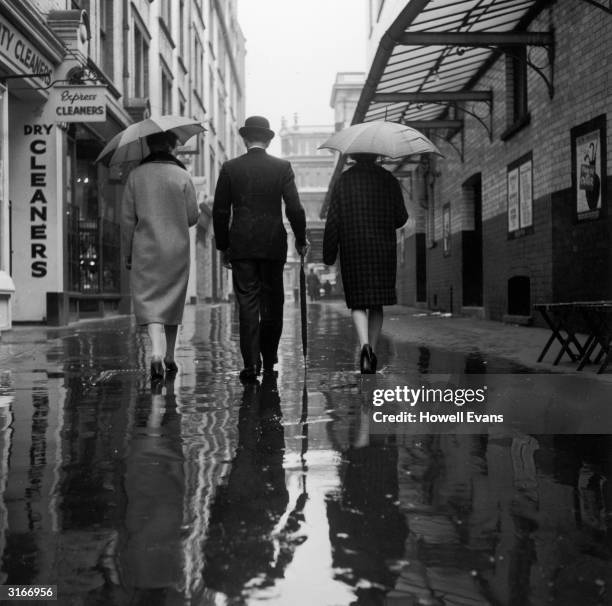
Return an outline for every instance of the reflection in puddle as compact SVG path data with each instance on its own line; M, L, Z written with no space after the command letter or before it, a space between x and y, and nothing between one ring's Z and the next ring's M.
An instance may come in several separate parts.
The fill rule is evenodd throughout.
M296 310L288 306L277 377L242 387L238 380L237 324L228 305L188 308L177 353L180 372L175 381L151 392L142 335L126 318L53 333L49 341L0 343L4 367L0 377L0 582L4 584L58 584L60 604L246 604L313 605L384 604L599 605L610 600L610 435L529 435L501 426L481 435L374 435L362 410L359 377L355 372L358 352L348 319L321 305L311 306L310 367L304 372ZM387 341L380 346L387 374L415 379L427 373L524 373L528 369L474 352L466 355Z

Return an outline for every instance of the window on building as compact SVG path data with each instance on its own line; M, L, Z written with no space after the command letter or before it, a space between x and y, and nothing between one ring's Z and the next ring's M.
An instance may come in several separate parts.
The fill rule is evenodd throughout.
M144 33L140 28L137 22L134 22L134 96L137 98L144 98L149 96L149 45Z
M508 166L507 171L507 208L509 237L514 238L533 232L533 191L532 184L533 180L532 155L529 153Z
M170 33L171 29L171 0L161 0L161 5L160 7L161 15L160 15L167 28Z
M209 46L213 57L215 57L215 47L214 49L216 27L215 26L214 3L209 0L208 26L209 32Z
M209 91L207 108L209 112L209 123L214 132L216 130L215 119L215 104L216 97L214 93L215 89L215 81L214 74L213 70L209 68Z
M186 99L182 91L180 90L178 91L179 101L179 115L184 116L186 115L186 103L187 105Z
M179 54L181 58L185 59L185 43L184 45L185 37L185 0L180 0L179 5L179 20L178 29L179 27L178 36L178 42Z
M113 38L113 13L112 9L107 2L100 2L100 53L103 72L104 71L112 80L114 75L113 72L114 47Z
M193 79L195 92L202 100L204 96L203 92L203 80L204 58L204 53L202 44L197 34L194 38L194 60L193 64L194 70Z
M221 80L225 83L226 75L226 59L227 55L222 33L222 29L220 26L217 31L217 47L218 69Z
M510 49L506 55L506 114L507 128L501 135L502 140L509 138L516 131L529 122L528 104L527 67L527 52L525 47Z
M166 65L162 62L161 73L161 82L162 104L162 114L172 114L172 76L170 71Z
M225 96L220 89L218 95L217 130L218 140L221 145L227 150L226 139L226 117Z
M209 195L214 196L215 189L216 183L216 175L215 171L216 167L216 161L214 149L211 146L209 149L209 173L208 177L209 181Z

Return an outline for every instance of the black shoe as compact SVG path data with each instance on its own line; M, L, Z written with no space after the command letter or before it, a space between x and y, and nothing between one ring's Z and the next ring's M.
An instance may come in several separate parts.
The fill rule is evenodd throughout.
M361 374L373 374L376 372L375 369L376 362L375 357L369 344L365 344L361 349L360 358L360 368Z
M164 364L168 375L175 376L178 372L178 367L176 363L172 359L172 361L167 358L164 358Z
M241 383L251 383L256 381L258 373L257 366L249 366L251 367L246 367L240 372L239 376Z
M151 382L163 380L164 376L164 369L161 358L154 359L151 360L150 370L151 378Z

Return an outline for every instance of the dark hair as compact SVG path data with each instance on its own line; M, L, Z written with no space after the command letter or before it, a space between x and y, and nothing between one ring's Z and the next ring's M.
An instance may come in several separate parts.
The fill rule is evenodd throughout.
M375 162L379 156L377 154L369 153L354 153L350 155L353 160L357 162Z
M151 151L158 150L169 151L175 147L178 138L173 132L161 132L157 133L154 133L146 137L146 141Z

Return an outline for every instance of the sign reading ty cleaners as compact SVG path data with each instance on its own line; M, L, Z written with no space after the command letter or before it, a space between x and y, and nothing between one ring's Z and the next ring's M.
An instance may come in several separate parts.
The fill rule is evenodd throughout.
M53 104L55 116L57 122L104 122L106 119L106 113L105 86L73 85L71 86L56 86L54 89Z

